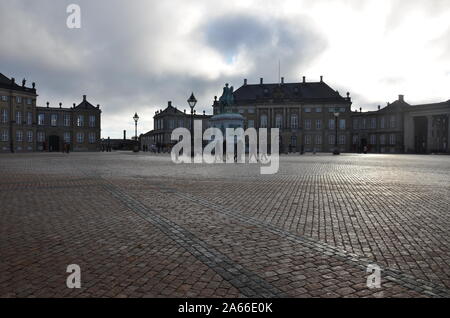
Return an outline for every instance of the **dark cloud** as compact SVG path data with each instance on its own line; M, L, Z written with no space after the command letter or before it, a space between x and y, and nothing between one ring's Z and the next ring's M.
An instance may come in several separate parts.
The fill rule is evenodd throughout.
M326 41L313 27L315 22L305 17L296 21L271 17L261 17L249 14L239 13L239 14L219 16L203 25L199 29L208 45L218 51L227 62L241 54L246 54L253 67L247 76L257 78L261 76L268 77L272 80L277 80L278 74L278 60L282 65L283 75L300 78L298 72L304 64L312 62L326 47Z

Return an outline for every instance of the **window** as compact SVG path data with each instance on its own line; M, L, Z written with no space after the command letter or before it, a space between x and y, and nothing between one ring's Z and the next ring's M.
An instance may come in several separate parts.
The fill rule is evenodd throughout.
M95 127L96 120L96 116L94 115L90 115L89 118L89 127ZM173 126L172 128L174 128Z
M328 137L328 141L330 145L334 145L335 143L335 135L329 135Z
M22 142L23 140L23 132L21 130L17 130L19 131L16 131L16 141L18 142Z
M251 107L249 109L248 107L248 112L249 114L253 114L255 112L255 108Z
M178 123L178 127L184 127L184 122L181 118Z
M304 107L304 112L308 113L311 112L311 108L310 107L306 107L305 109Z
M19 104L23 103L22 102L22 97L18 96L16 98L16 102Z
M346 129L346 120L344 119L340 119L339 122L339 128L342 130Z
M297 136L293 136L295 135L291 136L291 145L292 147L296 147L297 145Z
M305 129L311 129L311 121L312 120L309 119L305 120Z
M395 116L391 116L390 119L390 128L395 128L396 124L396 120Z
M9 134L8 130L2 130L1 139L1 140L5 142L9 140Z
M78 115L77 118L77 126L79 127L83 127L84 125L84 116L82 115Z
M354 135L352 139L352 141L354 145L358 144L358 139L359 139L357 135Z
M248 120L248 128L254 128L254 120Z
M27 115L27 123L28 125L32 125L33 123L33 114L32 112L28 112Z
M89 135L89 143L91 143L92 144L96 142L96 136L95 132L90 132Z
M390 137L390 145L395 145L396 143L396 136L395 134L391 134Z
M64 126L68 127L71 126L71 115L69 114L64 114Z
M328 126L329 129L335 129L335 119L329 119Z
M339 144L341 145L345 145L346 141L346 136L344 135L340 135L339 138Z
M8 96L1 96L1 100L6 102L7 100L8 102Z
M30 105L32 104L32 99L31 98L27 98L27 104Z
M321 129L322 127L321 123L322 125L322 120L318 119L317 121L316 119L316 129Z
M371 127L372 129L376 129L376 118L371 118Z
M44 125L45 123L45 114L39 114L38 117L38 125Z
M45 133L43 132L38 132L37 135L37 141L40 142L44 142L45 140Z
M309 135L305 135L305 143L306 145L310 145L311 143L311 136Z
M3 123L7 123L8 121L8 110L6 109L2 109L1 115L2 121Z
M380 143L381 145L385 145L386 141L385 135L381 135L380 138Z
M17 113L16 111L16 124L21 125L22 123L22 112L18 111Z
M83 143L84 141L84 133L79 132L78 134L77 132L77 142L79 143Z
M364 118L362 122L362 129L366 129L366 118Z
M316 113L321 113L322 111L322 107L316 107Z
M292 116L291 114L291 128L296 129L298 128L298 118L297 114L293 114Z
M359 120L356 118L354 118L353 121L353 129L359 129Z
M263 128L267 128L267 115L261 115L260 120L260 127Z
M57 127L57 122L58 118L57 114L52 114L51 117L51 126L55 127L56 125Z
M380 122L380 128L384 129L385 127L385 118L383 117L381 117Z
M339 112L343 113L346 112L346 108L345 107L341 107L339 110Z
M27 136L27 141L30 143L34 142L33 141L33 131L28 131Z
M376 135L371 135L370 138L370 143L371 145L375 145L376 143Z
M71 143L71 136L70 132L64 132L64 142L67 143Z
M329 113L334 113L336 110L336 108L334 107L329 107L328 110Z
M320 135L316 135L315 142L316 145L321 145L322 143L322 136Z
M275 119L276 123L275 122L276 126L275 128L282 128L282 124L283 118L281 114L277 114L276 117L276 121Z
M174 126L175 124L173 119L170 119L169 122L169 129L174 129ZM92 127L91 125L90 127Z
M242 108L239 108L238 111L240 114L244 114L245 112L246 111Z

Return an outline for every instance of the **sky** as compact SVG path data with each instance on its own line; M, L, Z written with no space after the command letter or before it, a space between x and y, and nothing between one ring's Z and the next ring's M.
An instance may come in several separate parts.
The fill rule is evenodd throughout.
M397 99L399 94L405 95L405 100L411 104L446 101L450 99L450 0L444 0L205 0L170 0L162 1L140 0L0 0L0 72L9 77L15 77L18 82L23 78L36 83L39 107L48 102L55 107L60 102L67 107L80 102L84 93L93 105L101 104L102 112L102 137L121 138L125 129L130 137L134 134L133 113L139 113L138 134L152 130L155 111L165 108L169 100L180 110L189 109L186 100L193 91L198 100L197 113L211 113L214 96L221 94L224 84L229 83L236 89L242 85L245 77L250 83L258 83L261 76L265 82L279 82L279 67L286 82L300 82L303 75L309 81L318 81L321 75L326 83L344 95L348 91L351 95L354 109L373 110ZM67 6L73 3L81 7L81 29L68 29L66 22L68 17Z

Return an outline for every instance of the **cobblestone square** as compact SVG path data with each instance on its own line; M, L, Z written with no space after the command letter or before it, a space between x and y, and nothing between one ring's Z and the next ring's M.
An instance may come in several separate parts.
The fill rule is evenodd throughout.
M0 297L450 297L450 156L416 155L297 155L281 156L278 175L260 175L259 165L238 164L224 165L174 165L169 156L118 152L114 153L51 153L5 154L0 156ZM77 263L81 269L81 289L70 289L66 287L67 267ZM368 264L381 266L381 288L367 288Z

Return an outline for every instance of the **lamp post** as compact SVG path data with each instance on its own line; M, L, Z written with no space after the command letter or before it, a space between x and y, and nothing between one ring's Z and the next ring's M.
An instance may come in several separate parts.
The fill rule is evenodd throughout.
M135 122L135 137L136 145L134 151L137 152L139 151L138 139L137 134L137 125L139 118L138 114L136 112L133 118Z
M336 111L334 112L335 120L335 148L333 154L335 155L339 155L340 153L338 147L338 118L340 114L339 113L336 108Z
M194 157L194 108L197 102L196 98L195 97L193 92L190 97L187 101L191 110L191 123L190 127L191 133L191 157Z

